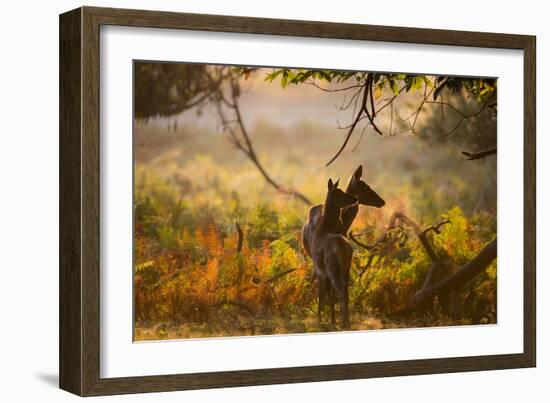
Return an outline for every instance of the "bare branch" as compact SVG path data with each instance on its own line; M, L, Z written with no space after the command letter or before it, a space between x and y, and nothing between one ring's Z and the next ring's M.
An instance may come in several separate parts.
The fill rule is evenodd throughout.
M438 261L438 258L432 246L427 238L427 234L430 230L434 230L438 234L441 226L448 222L443 222L430 227L424 230L421 230L417 223L411 219L400 212L396 212L394 215L396 219L411 227L414 231L420 241L426 252L428 256L432 262Z
M462 287L486 269L497 257L497 240L496 238L488 244L470 261L457 271L444 279L432 285L426 287L422 287L414 296L411 302L412 306L417 307L425 305L427 301L431 301L436 294L446 294Z
M452 222L448 219L447 219L440 222L429 227L428 227L422 231L422 234L426 234L430 231L434 231L435 233L439 235L441 232L441 227L444 225L451 223Z
M361 111L356 116L346 135L345 139L341 146L337 152L330 160L325 166L328 166L337 159L342 152L345 148L348 143L351 136L356 126L359 121L361 116ZM360 111L365 109L367 101L368 95L368 88L365 84L363 91L363 96L361 104L361 109Z
M270 278L265 282L270 283L271 283L278 279L291 273L296 271L298 269L292 268L294 269L289 269L275 275Z
M426 101L425 104L438 104L447 107L457 113L460 117L456 124L450 131L445 134L445 136L449 136L457 130L465 120L475 117L481 114L487 107L487 103L484 103L479 110L468 114L463 112L454 106L446 102L442 101Z
M358 240L357 238L358 234L355 234L351 232L348 235L349 239L356 244L361 247L365 249L370 251L371 250L375 247L376 243L372 244L365 244Z
M241 252L242 251L244 234L238 222L235 222L236 227L238 234L237 251L236 249L237 254Z
M365 113L369 121L373 128L379 135L384 135L374 122L374 119L376 115L372 98L372 92L373 74L369 73L366 80L365 89L367 91L367 98L369 94L371 98L372 109L372 113L369 112L366 103L362 105L362 110L359 111L358 116L360 116L362 111Z
M321 91L333 93L334 92L340 92L345 91L356 88L360 88L363 86L360 84L358 84L340 88L334 88L332 89L323 87L319 85L314 81L310 81L306 81L307 84L313 86Z
M372 255L370 255L365 265L362 269L357 278L355 281L360 283L361 279L365 273L371 266L373 260L375 256L374 254Z
M471 153L466 151L462 151L462 154L466 156L468 160L475 160L484 158L487 156L492 155L497 153L497 149L491 149L489 150L488 150L476 153Z
M427 233L433 231L438 235L441 231L441 227L446 224L450 223L450 220L445 220L426 228L423 231L418 224L401 212L394 212L390 218L388 225L382 236L378 238L373 244L367 244L360 242L357 238L358 234L349 233L348 235L351 241L363 248L370 251L386 241L390 232L396 228L397 228L400 222L412 228L419 239L431 261L437 261L438 258L430 243L427 238Z
M425 90L423 98L418 108L417 109L414 120L412 124L411 129L412 133L415 134L415 130L417 121L420 114L425 104L430 96L433 92L434 90L434 86L427 94L427 84L425 84Z
M217 99L220 101L216 104L217 112L220 117L222 125L229 135L229 139L231 143L245 154L256 167L267 183L269 184L279 192L296 198L306 204L311 206L311 201L301 193L293 189L284 188L271 177L260 162L258 158L243 120L238 101L238 97L239 91L238 84L235 80L231 82L230 90L230 100L227 99L221 89L217 92ZM237 126L239 130L238 132L227 118L221 104L232 110L235 116L234 122Z

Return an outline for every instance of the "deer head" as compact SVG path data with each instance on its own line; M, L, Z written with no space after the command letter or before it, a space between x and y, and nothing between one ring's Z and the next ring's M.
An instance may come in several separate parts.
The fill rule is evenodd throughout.
M384 206L385 202L368 184L361 180L362 174L362 165L360 165L352 175L347 186L346 193L355 196L358 200L359 204L376 207L379 208Z
M358 198L345 192L338 188L339 180L337 180L334 184L331 179L329 179L327 187L327 191L326 204L338 209L344 208L352 205L358 202Z

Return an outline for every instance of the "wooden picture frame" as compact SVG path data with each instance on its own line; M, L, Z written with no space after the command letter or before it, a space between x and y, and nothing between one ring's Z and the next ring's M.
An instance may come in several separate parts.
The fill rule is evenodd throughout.
M536 107L535 36L316 22L162 12L83 7L60 15L60 346L60 388L82 396L100 395L319 381L533 367L536 362L535 268L536 264L536 182L535 113ZM524 304L523 354L513 354L334 365L245 370L221 372L113 378L100 378L99 252L100 238L100 174L99 119L100 29L101 25L110 25L294 36L475 47L522 50L524 54Z

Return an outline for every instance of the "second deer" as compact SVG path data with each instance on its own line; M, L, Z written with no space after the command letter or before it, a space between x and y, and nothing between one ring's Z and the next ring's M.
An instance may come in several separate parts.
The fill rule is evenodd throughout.
M348 294L349 274L353 250L345 236L331 232L338 224L341 209L352 206L358 202L357 198L344 192L338 188L338 181L334 184L330 178L327 187L327 194L322 209L322 213L318 220L317 225L311 237L311 252L318 291L318 320L321 321L322 312L327 298L331 309L331 319L334 323L334 307L336 297L340 305L341 325L344 329L349 327Z

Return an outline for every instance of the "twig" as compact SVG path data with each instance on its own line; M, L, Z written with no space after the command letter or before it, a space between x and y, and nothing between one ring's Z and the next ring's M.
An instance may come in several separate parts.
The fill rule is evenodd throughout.
M361 247L365 249L370 251L371 250L375 247L376 243L372 244L367 244L363 243L356 238L357 234L353 234L351 231L348 235L349 239L356 244Z
M371 264L375 256L374 254L372 255L370 255L367 261L367 262L359 274L356 280L354 281L359 282L360 282L362 277L365 273L371 266Z
M438 236L441 232L441 227L444 225L451 223L452 222L448 219L447 219L438 223L426 228L423 232L422 230L422 234L426 234L430 231L432 231L436 233Z
M337 92L346 91L350 89L357 88L361 88L362 86L363 85L357 84L346 87L329 89L330 88L325 88L319 85L313 81L306 81L306 84L311 85L320 90L326 92Z
M480 109L474 112L467 114L463 112L454 106L446 102L442 101L427 101L424 103L431 104L437 104L448 107L450 109L456 112L460 117L456 124L450 131L445 134L445 136L449 136L457 130L465 120L475 117L481 114L487 107L487 103L483 104Z
M243 236L244 238L243 232L238 222L235 222L236 227L238 234L237 253L237 254L241 252L242 251L243 243Z
M422 110L424 105L427 101L429 97L432 93L434 90L433 86L429 93L426 93L427 85L426 83L425 86L425 92L422 101L417 109L413 123L411 127L411 131L414 135L415 133L415 129L418 118Z
M466 151L462 151L462 154L466 156L468 160L475 160L484 158L487 156L492 155L497 153L497 149L491 149L489 150L488 150L476 153L471 153Z
M339 156L343 151L348 143L351 136L356 126L360 119L361 115L361 111L365 109L367 101L368 95L368 88L366 85L364 86L363 95L360 112L356 116L347 133L343 143L342 144L339 149L336 153L329 161L325 166L328 166L334 162Z
M295 268L293 269L289 269L277 274L270 278L265 282L270 283L284 276L298 270Z

